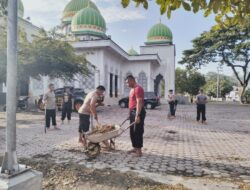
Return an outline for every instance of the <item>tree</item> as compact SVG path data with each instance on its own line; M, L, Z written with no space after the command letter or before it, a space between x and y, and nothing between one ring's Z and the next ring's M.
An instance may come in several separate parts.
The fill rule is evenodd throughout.
M35 36L30 44L26 38L26 35L24 35L20 38L21 44L20 59L19 59L22 66L21 72L32 77L36 78L40 76L49 76L52 78L59 78L67 80L73 80L75 74L79 74L87 76L90 74L87 67L87 62L86 58L82 55L76 55L73 47L69 43L62 40L53 31L48 33L44 30L41 30L39 36Z
M250 15L250 1L248 0L155 0L155 3L160 6L160 10L161 14L162 14L166 13L169 19L171 16L171 12L181 8L182 7L187 11L191 11L195 13L199 11L203 11L204 12L204 16L208 16L212 13L216 14L215 21L225 24L225 22L223 23L222 20L226 21L227 24L232 23L236 24L236 23L240 22L240 23L244 22L244 20L245 16ZM133 0L137 7L142 4L145 9L147 9L149 0ZM121 0L122 6L126 8L129 4L131 0Z
M79 74L87 76L89 75L89 71L87 66L87 62L86 58L82 55L76 55L73 47L67 42L62 40L62 36L55 33L55 29L47 33L45 30L41 29L39 36L33 36L32 42L28 42L25 32L20 30L19 33L18 71L19 82L26 81L31 77L39 79L42 76L49 76L52 78L59 78L69 80L73 80L75 74ZM0 82L6 82L6 27L0 27L0 38L1 42L4 41L0 45ZM4 20L3 16L1 20Z
M235 76L239 82L242 88L241 96L243 96L248 85L250 78L249 66L250 58L250 17L247 17L243 25L232 25L229 27L225 27L217 25L213 27L210 31L202 33L199 37L192 40L193 44L193 48L183 52L184 57L182 59L179 63L182 64L186 64L188 68L199 68L200 66L212 63L218 63L222 65L225 65L231 68Z
M219 94L223 97L227 96L225 95L227 94L233 90L233 86L237 86L237 81L235 81L233 77L231 77L224 75L220 75L219 86ZM210 72L206 74L206 83L204 86L204 90L207 94L207 95L215 97L217 96L217 73L213 72Z
M175 87L176 93L178 93L182 94L186 92L187 92L187 79L188 81L187 76L187 70L182 69L178 68L176 70L176 74Z
M201 87L205 85L206 81L204 75L203 75L200 73L194 70L190 70L192 71L188 71L188 81L187 92L191 95L193 96L198 94Z
M206 81L204 76L198 72L194 70L185 70L178 68L176 70L176 92L179 93L188 93L192 96L197 95L201 87L205 85Z
M250 88L246 90L244 97L246 103L250 103Z

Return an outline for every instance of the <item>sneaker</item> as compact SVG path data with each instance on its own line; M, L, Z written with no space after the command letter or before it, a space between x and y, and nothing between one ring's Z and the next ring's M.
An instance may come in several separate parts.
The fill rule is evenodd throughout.
M207 125L207 122L206 121L202 121L202 124Z

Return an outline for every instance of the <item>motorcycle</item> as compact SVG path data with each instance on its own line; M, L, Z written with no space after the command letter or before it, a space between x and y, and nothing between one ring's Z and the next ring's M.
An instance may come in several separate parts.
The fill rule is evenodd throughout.
M20 96L17 104L17 109L23 110L27 110L28 108L28 101L29 97L27 96ZM5 112L6 110L6 104L3 109Z

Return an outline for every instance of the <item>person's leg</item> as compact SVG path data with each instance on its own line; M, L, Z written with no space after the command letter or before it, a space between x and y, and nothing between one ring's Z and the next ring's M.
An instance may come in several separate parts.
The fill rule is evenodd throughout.
M139 124L136 125L135 134L135 147L136 149L135 156L139 157L142 156L142 152L141 150L143 146L143 141L144 125L145 116L146 116L145 110L142 110L140 118L141 119Z
M69 122L71 119L71 117L72 109L70 104L68 104L67 107L67 118Z
M133 149L132 147L132 150L131 150L127 152L131 153L136 151L135 146L135 127L133 124L130 128L130 137ZM134 112L130 114L130 124L132 124L135 120L135 112Z
M79 142L83 144L83 146L87 147L85 146L87 146L87 142L86 138L84 134L89 131L90 121L90 116L88 115L83 114L79 114L80 119L79 130Z
M196 117L197 121L200 121L200 107L201 106L197 105L197 119Z
M56 109L54 109L52 110L51 111L52 125L53 125L55 129L59 129L57 128L56 117Z
M170 110L171 116L174 116L174 104L172 103L170 103Z
M62 111L61 120L63 124L64 119L65 121L66 113L66 107L64 103L62 107Z
M205 123L206 119L206 107L207 106L203 105L202 110L202 122Z
M47 129L50 128L50 112L49 111L51 110L45 110L45 114L46 126Z

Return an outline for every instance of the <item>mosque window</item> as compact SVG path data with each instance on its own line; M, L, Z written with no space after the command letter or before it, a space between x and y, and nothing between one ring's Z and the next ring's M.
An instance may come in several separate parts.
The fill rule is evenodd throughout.
M144 91L147 91L147 78L145 72L143 72L143 71L139 73L138 81L138 85L139 84L143 87Z

